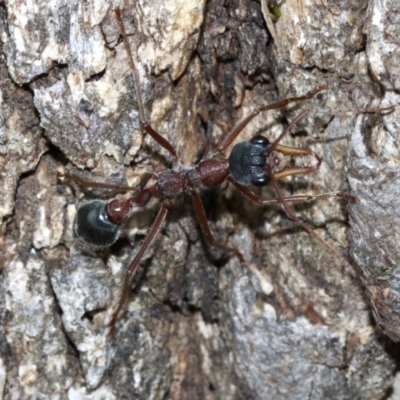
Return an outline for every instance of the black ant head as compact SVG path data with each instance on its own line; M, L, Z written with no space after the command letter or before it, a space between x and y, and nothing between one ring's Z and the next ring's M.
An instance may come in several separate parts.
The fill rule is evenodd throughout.
M79 208L75 217L74 225L73 229L76 237L84 244L90 247L97 249L111 246L119 237L122 229L122 224L127 218L131 209L130 202L123 200L115 200L108 202L101 200L92 200L85 203Z
M271 145L268 139L262 136L254 136L251 140L238 143L233 147L229 157L229 170L232 177L236 182L246 186L266 186L270 181L269 173L266 167L266 163L267 151Z

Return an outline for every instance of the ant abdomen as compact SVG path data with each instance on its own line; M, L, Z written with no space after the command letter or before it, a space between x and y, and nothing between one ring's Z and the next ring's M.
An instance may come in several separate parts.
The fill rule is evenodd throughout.
M256 136L250 140L238 143L233 147L229 157L229 170L232 177L236 182L246 186L265 186L271 181L265 165L266 163L266 152L270 146L270 143L268 139L262 136Z
M94 248L102 248L110 246L117 240L121 232L122 228L121 222L113 222L108 211L109 206L108 202L101 200L92 200L85 203L79 208L75 217L74 226L74 232L76 237L84 244Z

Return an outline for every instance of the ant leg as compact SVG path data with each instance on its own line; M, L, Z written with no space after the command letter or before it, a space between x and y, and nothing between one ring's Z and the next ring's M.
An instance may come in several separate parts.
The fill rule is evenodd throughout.
M279 145L279 143L287 133L289 133L292 128L303 118L314 109L306 109L297 116L278 137L272 144L268 149L267 154L269 154L273 151L279 151L285 154L285 149L291 149L292 153L286 150L286 155L302 155L298 153L294 153L295 149L287 146ZM318 161L318 165L317 170L321 164L322 159L309 149L297 149L297 151L308 151L310 155L316 156Z
M345 115L351 113L367 114L368 113L382 113L388 111L392 111L396 108L395 104L390 106L384 107L378 107L356 108L351 108L345 109L341 108L325 109L316 109L312 110L318 113L322 114L321 113L325 114L336 115L344 114Z
M319 92L326 89L327 85L323 85L310 91L303 96L283 99L274 103L258 108L241 121L228 133L223 141L218 148L216 154L220 153L226 149L236 138L247 125L253 119L261 112L269 110L283 108L290 104L290 103L303 101L311 98ZM299 120L312 111L320 113L331 114L348 114L349 112L366 113L371 113L391 111L396 107L394 106L387 106L389 107L377 108L366 108L319 110L310 108L299 115L284 131L275 141L271 150L272 152L276 147L276 146L280 141Z
M275 150L280 152L286 155L290 155L294 156L299 155L310 155L316 157L318 161L318 166L314 169L309 172L319 168L322 160L316 153L308 149L298 149L286 146L280 145L278 144L286 134L303 118L308 114L312 112L315 112L327 114L337 114L353 112L362 113L372 113L390 111L394 109L394 106L390 106L383 108L372 108L350 109L345 110L341 109L324 110L320 110L311 108L305 110L298 115L278 137L272 144L268 150L268 154ZM308 152L307 154L301 152Z
M109 323L110 329L109 336L113 338L115 334L115 327L118 316L125 303L128 296L130 285L131 279L137 269L139 263L143 255L148 248L151 243L163 224L168 212L169 201L167 198L164 202L155 219L150 227L147 235L138 252L131 263L126 271L124 281L122 294L118 304L117 308L113 314L110 324Z
M285 197L282 198L286 202L308 202L331 197L335 197L343 199L348 201L355 202L357 201L357 197L353 195L345 193L339 192L326 192L328 193L316 194L303 194ZM257 194L250 190L248 187L237 182L232 178L228 177L229 182L231 182L241 193L254 202L260 205L274 204L281 203L281 201L279 198L265 199L260 198Z
M75 174L72 174L66 171L63 175L66 181L74 181L79 185L84 188L95 188L109 190L113 190L113 192L109 194L110 197L115 194L127 192L132 191L137 189L142 190L146 185L151 178L155 177L155 174L151 173L144 173L141 175L139 185L135 187L129 186L110 184L102 182L89 181Z
M179 158L177 154L175 149L170 142L157 132L150 126L148 122L144 122L142 125L144 130L161 146L165 149L174 157L176 161L180 159Z
M113 11L115 11L116 16L120 30L128 56L128 58L132 73L133 77L137 100L139 112L140 123L143 130L147 133L161 146L165 149L178 161L178 157L175 149L170 142L152 128L145 118L144 108L142 98L142 94L140 85L139 81L138 66L138 59L136 46L131 47L128 39L125 27L122 16L121 10L117 8Z
M139 184L138 186L141 190L144 189L147 184L151 178L157 178L156 174L148 172L146 172L141 175Z
M276 203L281 203L289 217L305 229L310 235L324 246L336 259L340 259L346 266L352 268L350 263L344 258L344 256L337 251L317 234L312 228L312 226L297 217L292 209L288 206L287 202L304 201L311 201L319 198L336 196L350 201L356 201L357 197L339 192L326 193L319 195L302 195L286 197L283 197L275 179L272 175L271 181L279 198L263 200L245 186L241 185L230 178L227 179L232 183L245 195L251 200L261 205Z
M306 230L310 235L324 246L328 251L333 256L337 259L341 260L347 267L352 268L350 263L346 259L344 256L337 251L327 242L323 239L313 230L312 226L298 218L294 212L289 206L283 197L280 190L276 180L273 174L271 176L271 182L277 194L279 200L289 217L296 222Z
M191 193L195 212L200 225L201 230L208 244L213 247L223 252L228 253L234 253L241 263L245 265L245 260L241 252L235 248L220 244L215 241L210 230L204 208L201 200L197 192L193 191Z
M312 98L316 94L321 91L327 88L326 84L318 87L304 95L299 97L286 98L268 105L260 107L255 110L245 118L236 125L226 136L218 148L216 153L220 153L226 149L236 138L243 129L247 126L249 122L253 119L259 114L264 111L275 109L283 108L290 104L290 103L303 101Z
M134 187L121 185L111 184L105 183L103 182L89 181L80 177L80 176L68 172L64 172L62 177L67 181L74 181L79 185L85 188L90 188L107 189L112 190L116 193L128 192L135 189Z

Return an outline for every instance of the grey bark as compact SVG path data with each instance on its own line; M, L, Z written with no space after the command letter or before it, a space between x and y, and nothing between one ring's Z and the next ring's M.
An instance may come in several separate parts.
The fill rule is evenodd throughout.
M1 314L0 387L3 399L331 399L381 399L389 393L397 360L394 342L400 340L399 315L399 137L400 111L371 115L315 113L300 123L296 134L288 135L283 144L312 147L325 159L317 173L287 179L280 184L285 193L351 191L359 200L348 206L337 198L295 206L296 214L313 224L320 235L346 256L354 267L351 271L283 214L281 207L256 207L227 185L202 193L213 234L219 242L237 246L247 259L246 269L235 258L211 250L203 241L187 195L173 200L166 224L143 259L133 283L132 296L118 323L115 340L109 339L107 325L121 293L121 281L161 203L158 198L132 216L121 239L107 251L97 253L78 245L72 234L73 219L80 202L103 193L85 191L60 179L64 170L74 171L87 179L135 186L144 171L159 171L171 165L170 155L140 131L136 96L124 46L120 41L112 3L107 1L8 1L0 5L1 58L0 69L0 216ZM363 107L381 107L399 104L400 11L396 1L335 1L325 0L276 2L243 0L127 1L120 3L131 39L138 47L141 83L147 116L153 127L171 141L185 164L192 164L210 153L237 122L257 107L283 97L301 95L324 83L329 87L315 99L285 110L261 114L244 130L239 140L262 134L272 139L305 107L346 110ZM263 197L276 197L269 188L262 191Z

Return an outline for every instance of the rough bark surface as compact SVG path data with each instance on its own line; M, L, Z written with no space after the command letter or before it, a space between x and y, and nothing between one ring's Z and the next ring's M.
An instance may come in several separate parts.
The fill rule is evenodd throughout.
M132 285L132 296L118 323L115 340L109 338L107 325L118 301L125 269L134 257L161 202L157 199L135 213L125 227L123 237L107 251L95 252L84 248L73 238L72 227L77 206L89 197L105 195L62 182L59 174L68 169L89 180L136 186L143 171L159 171L171 165L170 155L140 130L136 98L131 73L112 8L121 7L130 39L138 47L140 80L147 116L152 126L174 145L183 162L190 165L211 154L227 132L254 108L284 97L303 94L324 83L329 88L306 103L259 115L242 133L239 140L262 134L272 139L305 107L325 109L399 105L400 9L397 0L315 0L278 2L242 0L176 0L76 1L9 0L0 4L0 186L1 200L0 390L4 399L333 399L382 399L390 392L397 361L395 341L400 341L399 159L400 106L390 113L369 115L316 113L309 116L282 143L299 147L312 146L325 160L318 172L288 179L280 184L285 193L350 191L360 199L349 206L336 199L296 205L296 214L313 224L319 234L347 257L354 268L350 271L276 207L256 207L227 184L201 194L215 239L237 247L246 256L246 269L236 259L208 248L201 237L188 195L174 199L166 223L142 261ZM262 197L276 197L272 189L264 189Z

